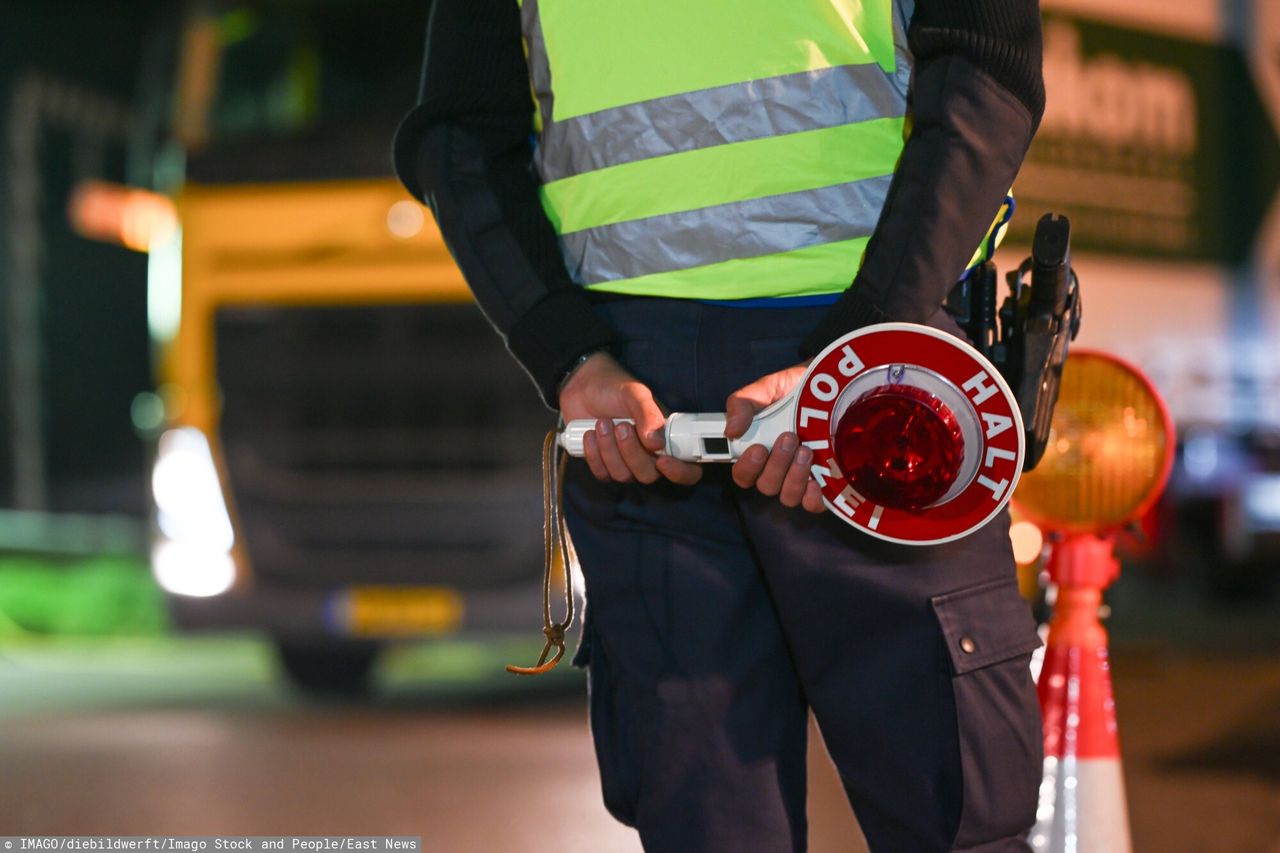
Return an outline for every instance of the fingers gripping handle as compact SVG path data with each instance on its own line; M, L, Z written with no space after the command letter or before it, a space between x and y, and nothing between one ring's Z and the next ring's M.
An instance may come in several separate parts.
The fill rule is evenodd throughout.
M780 433L793 429L791 401L788 397L758 414L744 435L736 439L727 439L725 435L726 419L724 413L675 413L668 418L664 430L664 449L659 453L690 462L734 462L753 445L760 444L770 449ZM584 456L583 444L586 433L595 429L596 420L582 419L568 422L560 433L559 443L571 456ZM633 423L628 419L615 419L614 423Z
M590 419L578 419L567 422L560 431L558 441L562 449L571 456L578 457L584 456L584 441L586 433L596 428L597 421ZM614 424L627 423L634 423L629 419L614 419Z

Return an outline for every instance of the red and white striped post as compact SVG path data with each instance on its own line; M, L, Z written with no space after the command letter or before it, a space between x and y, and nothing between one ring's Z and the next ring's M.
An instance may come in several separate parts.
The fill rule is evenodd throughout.
M1127 853L1132 850L1125 798L1108 657L1107 634L1098 617L1104 589L1120 574L1110 537L1093 534L1074 534L1052 545L1047 568L1057 593L1038 684L1044 729L1045 760L1036 823L1030 837L1031 847L1039 853Z
M1120 575L1113 548L1115 534L1146 513L1158 498L1171 471L1176 440L1173 421L1157 390L1138 368L1106 352L1073 350L1064 370L1049 445L1037 468L1024 476L1014 500L1021 515L1062 538L1051 543L1046 570L1056 589L1055 614L1050 625L1037 685L1043 718L1045 762L1037 818L1029 840L1036 853L1129 853L1132 849L1122 775L1106 633L1099 620L1103 591Z

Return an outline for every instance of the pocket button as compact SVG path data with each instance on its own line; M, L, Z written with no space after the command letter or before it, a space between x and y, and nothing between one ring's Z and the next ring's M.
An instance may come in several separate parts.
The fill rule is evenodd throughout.
M968 654L972 654L976 649L976 643L970 636L964 636L960 638L958 645L963 653Z

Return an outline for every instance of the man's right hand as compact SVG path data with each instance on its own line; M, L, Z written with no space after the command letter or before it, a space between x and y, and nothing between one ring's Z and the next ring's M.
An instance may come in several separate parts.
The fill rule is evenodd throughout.
M559 394L560 410L565 421L590 418L597 421L595 428L584 435L584 456L592 473L602 481L654 483L659 477L690 486L701 478L702 471L699 465L656 454L664 447L663 431L665 419L649 388L635 378L608 353L599 352L592 355L572 373ZM615 418L630 418L635 424L612 424Z

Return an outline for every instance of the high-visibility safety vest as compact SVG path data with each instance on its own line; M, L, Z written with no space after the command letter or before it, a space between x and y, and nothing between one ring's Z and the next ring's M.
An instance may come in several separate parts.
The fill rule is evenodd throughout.
M852 280L879 216L902 148L911 60L905 41L913 0L521 0L521 15L535 104L536 165L542 179L542 204L560 237L570 275L586 288L618 293L715 300L820 295L844 291Z

